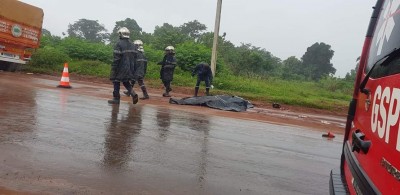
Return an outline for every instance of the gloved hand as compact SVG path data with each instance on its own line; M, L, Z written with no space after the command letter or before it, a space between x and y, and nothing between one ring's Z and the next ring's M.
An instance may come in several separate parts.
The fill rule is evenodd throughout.
M210 86L212 90L214 87L213 85Z

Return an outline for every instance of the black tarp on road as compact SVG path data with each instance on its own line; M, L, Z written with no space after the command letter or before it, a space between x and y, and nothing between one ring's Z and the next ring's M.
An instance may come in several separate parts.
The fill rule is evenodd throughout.
M191 105L206 106L212 108L229 111L233 111L240 112L245 111L249 108L253 108L253 105L248 101L242 98L237 96L221 95L217 95L215 96L206 96L192 97L188 97L180 99L170 98L170 103L172 104L185 105Z

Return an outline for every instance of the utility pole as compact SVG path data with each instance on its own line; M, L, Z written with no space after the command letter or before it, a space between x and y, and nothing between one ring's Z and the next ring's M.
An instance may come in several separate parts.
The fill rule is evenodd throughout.
M222 4L222 0L216 0L218 1L217 4L216 17L215 22L214 35L212 52L211 67L212 73L214 77L215 75L216 69L217 51L218 42L219 34L220 21Z

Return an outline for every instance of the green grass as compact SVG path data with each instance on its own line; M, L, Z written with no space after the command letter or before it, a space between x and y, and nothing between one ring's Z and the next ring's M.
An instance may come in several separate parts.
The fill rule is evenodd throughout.
M252 101L261 101L269 103L275 102L285 104L312 108L316 108L328 110L335 110L347 107L348 103L351 99L351 91L352 83L344 85L338 81L332 80L325 80L322 82L290 81L273 78L265 79L251 79L243 77L239 77L227 74L222 74L214 78L212 94L221 94L236 95ZM108 78L110 70L110 65L99 61L86 61L74 61L69 63L69 72L83 75L87 75ZM176 67L173 84L175 86L190 87L194 87L197 78L191 77L191 72L186 72ZM146 78L147 84L153 87L160 86L159 74L160 66L153 63L149 63ZM49 73L62 72L63 64L54 66L53 69L29 66L28 71L51 74Z

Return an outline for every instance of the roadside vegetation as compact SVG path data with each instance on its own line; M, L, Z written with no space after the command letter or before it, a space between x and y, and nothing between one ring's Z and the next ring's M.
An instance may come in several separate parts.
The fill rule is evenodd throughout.
M248 44L235 45L225 38L227 34L223 33L219 38L218 54L216 76L213 82L214 88L211 94L227 94L240 96L247 99L270 103L274 102L284 104L331 110L342 110L347 106L351 97L355 73L354 69L348 73L345 78L337 78L333 76L336 70L330 62L334 54L330 45L322 42L314 44L307 48L301 60L293 56L283 60L276 57L265 49ZM191 71L197 63L210 61L213 36L213 32L207 32L206 26L195 20L177 27L166 23L161 26L156 26L153 33L147 33L143 31L134 19L128 18L122 21L117 21L115 27L111 33L107 33L106 29L97 21L81 19L68 27L67 35L63 37L55 36L43 28L40 48L33 55L29 66L25 69L32 72L50 74L58 73L62 70L64 62L69 62L69 73L108 78L113 57L112 54L113 46L118 39L117 29L124 26L131 30L131 40L141 39L144 43L145 53L149 63L146 78L146 82L151 86L160 86L159 76L160 66L156 64L163 59L163 51L166 46L171 45L175 47L178 64L174 77L173 86L194 87L195 79L191 77ZM353 63L348 65L354 67Z

